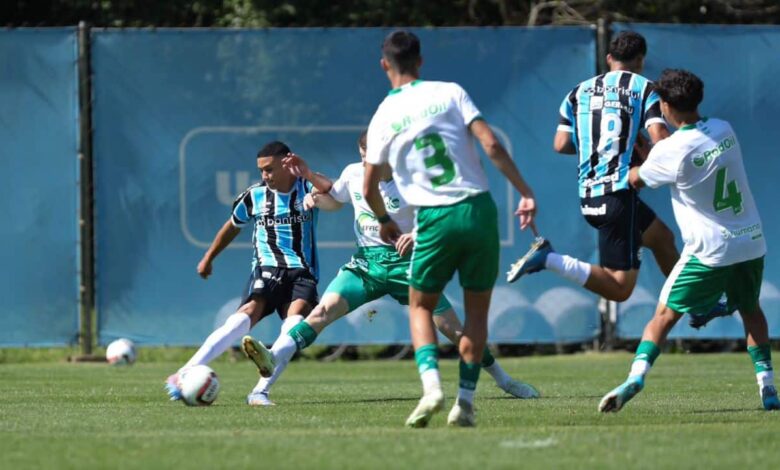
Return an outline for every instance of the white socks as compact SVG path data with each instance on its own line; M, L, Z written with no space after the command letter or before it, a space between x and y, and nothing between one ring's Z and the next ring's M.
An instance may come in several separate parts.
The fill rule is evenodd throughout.
M441 386L440 377L438 369L428 369L420 375L423 385L423 391L425 395L436 390L441 390Z
M224 324L209 335L199 349L185 365L182 369L198 365L204 365L216 358L242 337L250 332L251 322L248 315L240 312L236 312L226 319Z
M545 263L546 268L583 287L591 273L591 265L569 256L552 252L547 255Z
M639 359L641 360L634 360L631 367L629 374L629 378L637 376L643 376L647 374L651 368L651 364L647 361Z
M289 362L297 350L297 346L294 340L287 334L289 330L304 319L302 315L288 316L283 323L280 330L280 335L274 343L271 349L275 363L275 368L271 377L267 378L261 377L252 392L256 392L269 394L272 386L283 372L286 368Z
M496 383L500 388L504 388L504 387L511 378L503 369L498 363L497 359L491 366L481 368L492 376Z
M764 371L756 373L757 382L760 388L761 387L774 385L774 374L772 369L768 371Z

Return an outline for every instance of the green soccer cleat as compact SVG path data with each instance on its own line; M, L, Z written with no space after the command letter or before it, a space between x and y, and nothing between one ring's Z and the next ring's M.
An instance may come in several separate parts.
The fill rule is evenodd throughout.
M267 378L272 376L275 366L275 361L272 352L267 349L267 348L250 336L243 336L241 348L247 358L254 362L258 369L260 376Z
M635 377L629 377L626 381L603 397L599 405L599 411L604 413L611 412L617 412L630 400L644 388L643 376L637 376Z
M424 395L420 400L416 408L409 417L406 422L406 426L412 428L425 428L433 415L441 410L444 404L444 397L442 391L439 389Z
M476 425L474 408L472 404L463 400L457 400L450 412L448 416L447 422L449 426L460 427L475 427Z
M520 399L532 399L539 398L540 394L538 390L530 384L517 380L512 379L507 382L497 386L506 393Z

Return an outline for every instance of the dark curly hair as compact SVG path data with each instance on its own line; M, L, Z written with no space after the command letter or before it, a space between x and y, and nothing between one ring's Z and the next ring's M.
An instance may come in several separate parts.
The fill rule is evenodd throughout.
M684 112L691 112L696 111L698 106L703 99L703 92L704 86L702 80L690 71L679 69L665 69L658 80L655 84L655 88L662 100L666 102L676 110Z

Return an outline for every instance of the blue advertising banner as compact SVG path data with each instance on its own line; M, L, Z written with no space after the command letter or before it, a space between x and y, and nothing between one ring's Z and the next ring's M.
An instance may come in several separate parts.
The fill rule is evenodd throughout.
M780 28L756 26L720 26L617 24L616 30L634 30L645 36L648 46L644 75L655 80L664 68L681 68L690 70L699 76L705 84L705 95L700 110L704 116L716 117L730 122L739 139L752 193L758 205L768 246L761 296L761 303L767 317L772 338L780 338L780 264L771 256L780 239L780 221L775 216L777 197L776 179L780 171L780 161L776 156L777 117L780 112L780 103L775 94L777 78L780 74L778 55L780 48ZM637 338L641 336L644 325L652 316L664 279L647 250L635 294L620 307L617 332L622 338ZM744 332L738 315L714 320L710 325L698 331L689 327L685 318L673 330L671 336L689 338L744 338ZM654 190L643 190L642 197L678 236L678 249L683 246L673 217L668 189Z
M6 192L1 204L5 222L0 225L0 257L4 265L0 273L0 347L65 345L76 343L78 330L78 142L78 93L76 31L72 28L16 29L0 31L0 150L0 184Z
M272 29L255 31L109 30L93 32L94 98L99 334L101 344L123 336L143 344L196 345L237 306L250 271L250 228L216 259L213 276L205 282L196 275L196 266L220 226L228 219L233 198L258 178L255 157L262 144L278 138L308 160L314 169L335 179L346 165L359 160L356 141L390 87L379 65L379 45L389 29ZM575 161L554 155L551 148L560 102L571 87L594 73L594 32L593 28L417 29L423 45L423 78L460 82L499 135L536 191L540 206L539 227L555 234L556 247L584 258L596 256L593 234L578 214ZM549 274L509 286L500 276L491 311L491 342L574 342L593 338L600 331L595 297ZM407 309L387 297L364 307L326 329L319 343L408 343ZM335 213L320 213L318 231L321 270L320 293L354 251L352 210L347 208ZM527 250L532 235L520 232L513 214L519 196L489 163L485 163L501 216L502 267L506 267ZM265 319L253 332L267 342L278 334L278 318ZM446 291L462 317L462 294L455 279Z

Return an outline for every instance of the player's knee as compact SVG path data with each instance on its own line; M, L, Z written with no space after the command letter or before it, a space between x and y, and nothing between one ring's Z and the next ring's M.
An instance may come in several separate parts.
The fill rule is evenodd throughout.
M629 299L632 295L634 286L632 285L620 285L617 289L614 294L614 296L611 300L618 302L623 302Z

